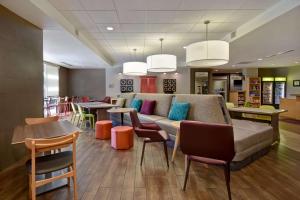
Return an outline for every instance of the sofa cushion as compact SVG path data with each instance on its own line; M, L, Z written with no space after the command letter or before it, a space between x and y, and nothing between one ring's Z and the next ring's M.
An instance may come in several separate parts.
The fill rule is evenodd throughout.
M184 120L188 117L187 116L189 110L190 104L185 102L174 102L172 105L172 106L169 113L168 117L170 120L174 120L179 121Z
M166 118L161 116L155 115L147 115L139 113L138 112L138 116L141 122L155 122L159 120Z
M168 134L175 136L177 132L177 128L171 123L176 122L173 120L171 120L167 118L163 118L165 119L161 119L157 121L155 121L156 124L161 127L161 129L165 130Z
M135 97L136 98L144 100L154 100L156 101L156 105L154 111L154 115L158 115L160 116L167 117L169 112L170 107L172 99L173 96L169 94L161 94L157 93L153 94L145 93L137 93Z
M120 107L124 107L126 99L122 97L118 98L117 97L116 105Z
M224 103L223 97L219 95L203 95L183 94L179 94L175 95L175 101L178 102L188 102L190 103L190 107L187 119L190 120L215 123L228 124L228 122L226 119L225 114L225 110L220 106L223 101Z
M126 99L125 102L125 107L130 107L132 99L134 98L135 94L136 93L123 93L119 96Z
M266 141L269 141L269 145L271 145L273 137L273 129L270 125L263 123L255 122L244 120L232 120L233 122L234 136L235 150L236 152L240 152L252 147L253 146Z
M140 111L142 104L142 100L140 99L134 98L131 103L130 107L133 108L138 112Z
M144 100L142 105L140 113L143 114L149 115L153 115L156 103L156 101L146 100Z

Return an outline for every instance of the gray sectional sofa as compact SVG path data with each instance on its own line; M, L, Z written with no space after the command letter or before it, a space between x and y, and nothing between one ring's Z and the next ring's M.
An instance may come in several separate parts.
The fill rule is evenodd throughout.
M127 93L120 96L126 99L124 107L129 107L133 98L145 100L156 100L156 107L153 115L138 114L141 121L146 122L156 122L161 128L169 133L170 136L174 141L177 129L170 123L173 121L168 119L168 114L173 101L180 102L190 102L190 108L187 119L191 120L216 123L232 124L234 129L234 138L236 155L233 160L232 169L238 169L244 166L268 152L273 142L273 129L269 124L256 122L245 120L241 120L231 119L223 98L219 95L204 95L182 94L175 94L173 95L169 94ZM131 124L129 113L124 114L124 124ZM120 115L111 115L112 120L120 121Z

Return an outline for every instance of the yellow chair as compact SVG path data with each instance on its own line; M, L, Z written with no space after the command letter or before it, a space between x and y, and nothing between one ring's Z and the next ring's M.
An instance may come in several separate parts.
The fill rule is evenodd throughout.
M80 118L80 113L77 111L73 102L71 102L71 106L72 110L71 121L70 119L71 123L75 123L77 117Z
M94 129L95 122L94 117L94 115L89 113L89 114L84 113L81 107L81 106L78 105L78 111L80 115L80 119L78 121L77 126L79 122L81 123L80 126L81 129L83 125L84 122L85 125L85 129L86 127L86 122L88 118L88 122L89 121L92 128Z
M257 114L256 119L267 121L271 121L271 116L259 115L258 116ZM260 109L269 110L275 110L275 107L270 105L262 105L258 108Z

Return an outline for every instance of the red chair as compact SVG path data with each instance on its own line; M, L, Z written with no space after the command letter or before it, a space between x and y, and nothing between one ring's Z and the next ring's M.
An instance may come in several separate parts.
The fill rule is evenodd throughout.
M185 191L189 172L191 161L194 161L202 163L215 165L222 166L224 170L225 177L228 195L229 199L231 200L230 181L230 163L235 156L234 143L233 129L231 125L219 124L206 123L193 121L183 121L180 125L180 146L182 151L186 156L187 160L187 164L184 183L183 189Z
M81 102L89 102L90 100L91 99L87 96L83 96L81 99Z
M101 102L110 104L111 102L111 97L107 96L102 100L99 102Z
M131 121L133 126L138 127L142 129L158 130L158 131L162 129L155 123L141 123L139 119L136 111L135 110L131 112L130 111L130 115Z
M140 123L139 119L138 118L137 113L135 110L130 112L130 116L133 128L138 137L140 137L144 138L143 145L142 153L141 157L140 166L142 166L142 164L144 156L145 146L147 143L162 142L164 147L165 155L167 163L168 168L169 167L168 156L167 148L167 144L166 143L169 138L168 134L164 131L159 128L160 127L153 123Z

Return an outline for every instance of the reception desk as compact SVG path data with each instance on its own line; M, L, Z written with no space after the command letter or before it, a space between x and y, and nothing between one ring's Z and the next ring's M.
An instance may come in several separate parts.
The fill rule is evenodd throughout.
M300 94L295 94L290 96L296 96L296 99L290 99L284 98L286 99L281 99L280 104L280 108L283 109L288 110L288 112L283 113L282 112L281 117L284 117L292 119L300 120Z

